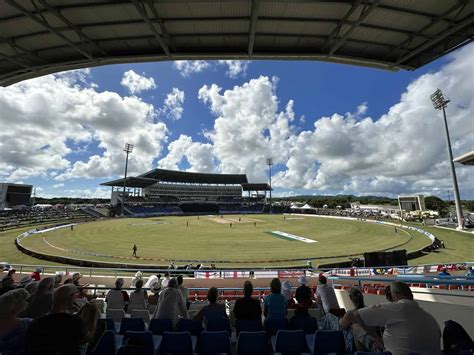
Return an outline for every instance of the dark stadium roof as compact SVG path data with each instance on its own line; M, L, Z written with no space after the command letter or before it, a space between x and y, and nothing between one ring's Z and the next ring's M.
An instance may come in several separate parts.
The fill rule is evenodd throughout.
M158 182L158 180L154 179L138 177L127 177L126 180L126 185L127 187L138 188L143 188L154 184ZM106 186L118 186L122 187L124 183L124 179L122 177L121 179L113 180L114 181L105 182L99 185Z
M367 66L393 70L417 68L472 40L474 32L474 1L462 0L358 0L351 1L331 0L300 0L296 1L258 0L118 0L114 1L98 0L37 0L33 1L3 0L0 4L0 85L6 86L25 79L60 71L118 63L194 59L274 59L319 60Z
M219 174L203 173L187 172L159 169L155 169L138 176L141 178L153 179L165 182L191 183L212 184L238 184L247 183L247 178L245 174Z
M268 191L273 190L267 183L241 183L243 191Z

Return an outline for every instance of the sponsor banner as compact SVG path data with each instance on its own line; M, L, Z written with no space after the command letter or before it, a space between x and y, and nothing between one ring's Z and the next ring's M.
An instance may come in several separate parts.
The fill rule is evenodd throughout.
M280 231L272 231L271 233L274 235L285 238L286 239L301 241L307 243L316 243L317 241L309 239L299 236L284 232Z
M278 271L278 278L297 278L305 275L305 272L303 271Z
M198 279L211 279L224 278L228 279L237 278L244 278L248 279L250 276L250 271L198 271L194 273L194 277ZM254 278L273 278L278 277L278 271L256 271L252 273Z

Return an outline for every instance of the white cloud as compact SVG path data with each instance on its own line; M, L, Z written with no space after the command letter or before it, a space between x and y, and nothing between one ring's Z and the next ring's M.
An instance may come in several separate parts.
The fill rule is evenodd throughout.
M164 101L163 107L160 110L160 114L170 119L175 120L179 120L182 116L184 110L183 105L185 98L185 93L177 88L173 88L171 92L167 94L167 96Z
M124 161L123 145L126 141L136 146L130 158L130 172L142 172L151 168L153 159L160 155L162 144L166 141L167 127L163 122L155 122L155 110L153 106L134 96L124 97L112 92L99 92L94 88L77 85L72 76L66 77L49 75L19 83L10 87L0 88L0 175L0 180L18 180L36 176L47 178L54 176L56 180L76 178L110 177L122 173ZM99 146L100 152L82 161L71 163L68 156L72 151L71 147L85 143L93 143Z
M220 60L219 59L218 64L227 66L227 69L226 74L229 78L234 79L238 77L239 76L245 76L247 70L250 63L250 61L242 60Z
M60 183L52 185L53 188L60 188L65 186L65 184L63 183Z
M143 91L157 88L153 77L148 77L150 78L145 77L145 73L142 75L138 74L132 70L128 70L130 71L125 72L122 78L121 83L122 86L126 87L131 94L137 94Z
M183 60L179 61L175 61L173 64L174 68L180 72L181 76L186 77L193 73L198 73L203 71L211 67L211 65L209 62L202 60Z

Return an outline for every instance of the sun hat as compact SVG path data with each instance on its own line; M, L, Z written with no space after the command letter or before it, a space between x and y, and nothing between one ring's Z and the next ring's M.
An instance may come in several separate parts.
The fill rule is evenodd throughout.
M141 278L142 276L142 272L141 271L137 271L135 275L136 278Z
M302 285L307 283L308 281L306 277L304 276L300 276L298 279L298 283L302 284Z
M282 285L282 290L286 291L290 291L292 286L290 282L291 281L286 280L284 281L283 281L281 285Z
M74 280L78 280L83 277L82 276L79 272L78 272L77 272L73 274L72 279Z

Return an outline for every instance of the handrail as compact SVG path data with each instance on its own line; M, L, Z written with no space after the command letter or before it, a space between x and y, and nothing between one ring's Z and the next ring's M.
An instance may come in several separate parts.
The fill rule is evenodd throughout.
M362 282L376 282L389 283L395 281L401 281L407 283L421 283L435 285L453 285L470 286L474 286L474 277L441 276L426 277L426 276L416 276L395 275L397 276L383 277L359 277L337 276L329 276L328 278L334 285L334 281L341 280L347 281L349 280L358 282L360 287Z

